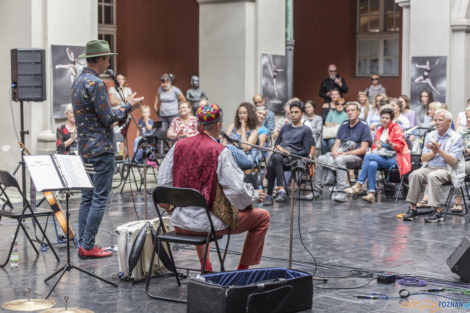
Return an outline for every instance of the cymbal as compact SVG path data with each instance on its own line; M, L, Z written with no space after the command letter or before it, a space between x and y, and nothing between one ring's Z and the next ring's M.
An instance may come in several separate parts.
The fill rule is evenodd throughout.
M92 311L87 309L75 308L51 308L41 311L41 313L95 313Z
M57 303L53 300L49 299L19 299L14 301L5 302L1 307L7 310L18 311L35 311L42 310L54 307Z

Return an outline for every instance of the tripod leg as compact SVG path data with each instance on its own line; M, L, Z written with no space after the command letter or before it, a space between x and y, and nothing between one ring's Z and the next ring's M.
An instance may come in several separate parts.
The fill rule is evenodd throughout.
M117 288L118 286L118 285L105 279L98 276L80 268L76 266L72 265L71 264L71 268L74 268L82 272L100 280Z
M59 282L65 273L66 271L70 269L69 266L71 265L65 265L61 270L63 271L59 272L61 271L55 273L54 275L60 272L60 274L58 278L49 291L45 298L46 299L48 298Z
M64 270L64 267L65 269L68 265L67 264L61 267L55 272L49 276L45 279L44 280L45 284L46 283L56 275L62 271Z

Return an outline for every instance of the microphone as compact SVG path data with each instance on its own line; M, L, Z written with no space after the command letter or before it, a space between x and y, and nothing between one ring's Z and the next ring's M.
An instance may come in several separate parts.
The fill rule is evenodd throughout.
M117 80L114 75L114 73L112 69L107 69L105 72L105 74L112 78L113 82L114 81L116 89L117 88L121 87L120 86L119 82Z
M221 131L221 135L225 138L223 139L226 139L229 143L234 145L236 143L223 131Z
M415 126L405 131L404 134L406 135L411 133L419 127L417 126Z

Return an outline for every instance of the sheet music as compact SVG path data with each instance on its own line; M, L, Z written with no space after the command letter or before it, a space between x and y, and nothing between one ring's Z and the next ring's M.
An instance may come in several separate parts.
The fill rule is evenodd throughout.
M40 191L59 190L64 188L63 184L53 162L52 158L48 155L34 155L32 156L24 156L24 159L29 171L31 177L37 190Z
M65 181L67 188L72 189L83 189L94 188L89 177L85 170L82 159L79 155L69 155L55 154L53 156L60 171Z

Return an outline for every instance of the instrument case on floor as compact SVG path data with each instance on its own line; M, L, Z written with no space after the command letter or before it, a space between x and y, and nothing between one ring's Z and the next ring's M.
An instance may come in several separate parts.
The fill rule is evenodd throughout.
M159 218L151 220L145 220L133 221L119 226L115 229L118 235L117 243L118 249L118 274L120 278L124 280L141 281L147 277L153 248L153 243L151 239L150 230L147 230L146 239L139 259L131 274L129 271L129 266L128 262L131 249L141 229L148 223L156 230L159 224ZM157 273L162 273L167 271L156 256L154 260L152 277ZM170 223L170 217L163 217L165 227L168 232L171 228Z
M313 289L312 276L305 272L283 268L263 268L238 271L199 275L191 279L188 284L187 313L246 313L267 313L296 312L312 308Z

